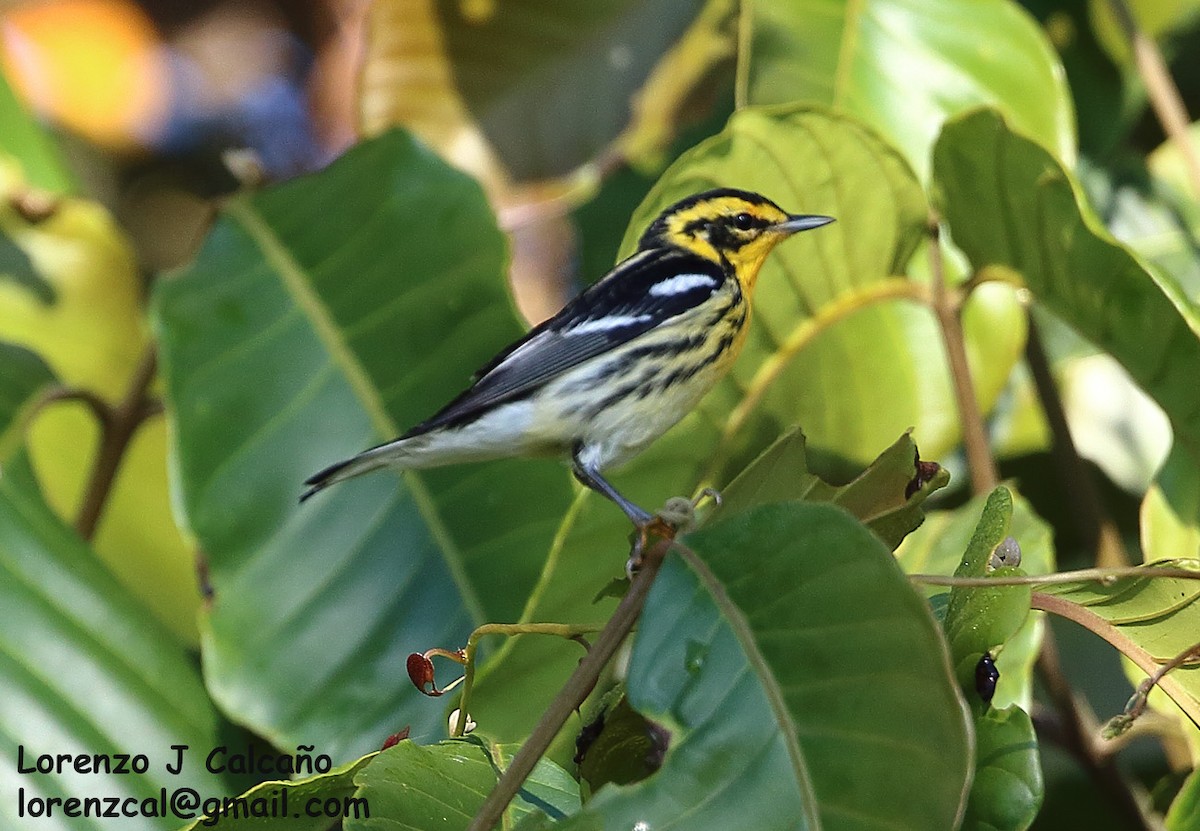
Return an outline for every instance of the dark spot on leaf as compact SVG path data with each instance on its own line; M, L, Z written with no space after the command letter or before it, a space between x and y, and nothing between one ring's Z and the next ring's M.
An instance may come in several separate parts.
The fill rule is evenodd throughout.
M990 702L994 695L1000 674L990 653L985 653L980 659L975 668L975 682L976 690L984 702Z
M211 607L215 599L215 589L211 582L208 556L203 550L197 550L195 557L195 570L198 587L203 601L206 607Z
M646 755L645 762L651 772L657 771L662 765L670 745L671 734L666 728L657 723L647 720L647 733L651 742L651 746Z
M606 713L603 709L594 720L584 725L576 739L576 753L573 760L577 765L583 762L589 749L603 731Z
M919 456L919 451L914 452L915 476L907 485L905 491L905 500L911 499L924 485L932 480L941 469L939 463L922 461Z
M408 739L410 732L410 726L406 726L398 732L394 733L386 738L380 750L385 750L397 744L401 741Z

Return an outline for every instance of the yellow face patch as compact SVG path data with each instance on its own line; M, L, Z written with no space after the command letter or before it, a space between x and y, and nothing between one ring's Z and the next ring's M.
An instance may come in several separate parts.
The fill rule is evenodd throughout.
M753 289L761 263L775 246L792 233L777 227L789 219L788 214L770 202L753 202L734 195L706 200L678 211L670 217L663 238L669 243L711 260L729 264L740 279L745 290Z

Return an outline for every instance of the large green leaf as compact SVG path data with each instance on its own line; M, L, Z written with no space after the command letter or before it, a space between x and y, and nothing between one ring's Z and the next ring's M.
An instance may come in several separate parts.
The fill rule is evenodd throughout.
M0 805L5 827L28 827L29 818L18 818L18 792L22 791L27 812L35 800L106 797L158 800L160 789L193 788L202 798L227 796L233 784L207 772L202 761L209 751L222 743L221 724L192 661L175 640L96 560L71 529L64 526L41 499L23 455L8 462L0 478L0 688L0 789L6 796ZM145 754L149 766L145 774L109 775L77 772L69 767L60 774L18 773L20 758L28 769L41 754ZM39 821L39 827L78 831L111 827L105 818L64 818L62 803ZM178 820L168 816L159 818L135 817L123 820L122 827L142 829L177 828ZM181 775L170 775L165 768L176 759L175 745L189 745Z
M1200 372L1200 311L1170 276L1142 263L1128 249L1113 240L1089 211L1072 176L1041 145L1010 130L997 112L982 109L948 123L934 152L934 174L944 213L955 239L977 271L999 267L1019 274L1038 301L1102 349L1113 355L1169 415L1178 441L1186 445L1195 458L1200 460L1200 398L1194 393Z
M896 146L925 180L929 178L929 150L945 119L981 103L999 107L1016 123L1068 160L1074 158L1073 114L1063 72L1056 55L1038 26L1017 3L1006 0L860 0L757 0L743 4L743 42L749 44L739 55L739 99L748 105L805 100L820 102L851 114L876 128Z
M405 654L435 646L457 646L478 622L515 618L571 494L567 475L555 463L518 461L365 477L297 505L302 481L319 468L405 430L428 416L464 386L470 373L520 331L503 279L505 246L479 188L403 134L394 132L358 146L321 174L230 202L193 267L160 284L155 300L175 446L175 477L183 515L208 556L214 598L202 623L206 677L215 697L232 716L284 746L305 742L341 760L379 746L386 735L411 722L416 736L443 724L441 710L419 695L405 675Z
M714 588L672 554L652 589L635 642L627 680L630 704L671 732L670 745L661 770L638 784L603 788L585 807L578 823L600 816L608 828L631 828L640 820L651 828L859 829L954 828L970 777L970 737L941 636L924 602L909 586L886 547L850 515L834 506L793 503L761 506L685 538L720 581Z
M630 221L625 253L657 212L677 198L717 185L756 188L792 211L822 212L839 218L835 224L788 241L769 258L756 285L753 319L744 351L729 376L682 423L612 478L619 488L650 509L701 484L724 485L770 443L797 421L803 426L810 446L856 472L915 423L914 440L933 459L955 444L959 430L936 326L926 309L911 308L905 313L871 304L911 292L912 286L898 276L918 243L927 219L922 192L904 161L855 121L819 109L744 109L733 116L725 131L685 153L668 171ZM543 576L522 617L530 621L602 621L611 605L590 603L597 590L622 570L629 525L613 507L585 497L562 523ZM524 735L540 714L551 688L568 675L578 656L573 647L543 639L526 638L506 645L482 672L471 710L482 726L509 741ZM1012 304L978 340L980 399L993 401L1022 343L1022 311Z
M421 746L406 740L383 752L355 777L356 795L370 806L370 818L348 819L345 824L346 831L367 831L371 829L410 829L416 831L465 828L497 781L499 774L511 759L513 748L487 743L477 737L463 740L451 740L428 746ZM566 771L549 761L541 760L505 812L501 828L511 828L524 817L539 813L558 820L579 809L579 785Z

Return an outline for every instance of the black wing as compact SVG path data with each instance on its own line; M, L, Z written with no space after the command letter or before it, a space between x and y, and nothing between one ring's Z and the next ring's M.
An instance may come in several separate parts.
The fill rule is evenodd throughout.
M468 422L493 405L522 398L575 366L637 337L663 322L707 301L727 279L719 265L684 251L654 249L639 252L618 265L613 271L569 302L562 310L511 345L478 372L473 385L434 416L406 433L405 438L448 425Z

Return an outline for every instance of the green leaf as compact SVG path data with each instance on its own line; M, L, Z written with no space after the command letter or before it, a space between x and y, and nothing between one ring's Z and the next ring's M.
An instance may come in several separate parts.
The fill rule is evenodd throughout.
M578 825L601 816L605 828L630 828L639 820L651 827L790 829L879 827L921 829L954 827L970 777L969 732L937 626L881 541L835 506L793 503L762 506L686 537L720 583L713 585L671 554L652 589L635 639L626 692L633 707L671 731L670 747L660 771L636 785L604 788L583 808Z
M999 268L1018 273L1038 301L1119 361L1170 417L1177 440L1187 445L1195 458L1200 459L1200 399L1195 394L1195 379L1200 376L1200 312L1171 277L1141 263L1129 250L1112 239L1087 208L1073 178L1042 146L1009 130L1000 114L983 109L948 123L934 151L934 172L944 212L957 245L966 253L976 271Z
M370 807L370 819L346 819L345 831L406 828L418 831L467 827L498 779L498 775L511 760L514 748L485 743L476 737L463 740L450 740L429 746L420 746L411 741L403 741L381 753L355 777L356 795L366 800ZM562 769L549 761L541 760L504 814L503 827L510 828L530 813L541 813L557 820L579 809L578 783Z
M26 252L21 248L0 227L0 280L9 281L28 292L43 305L50 305L54 302L56 293L53 286L38 273Z
M1162 39L1172 31L1196 23L1200 16L1200 3L1195 0L1126 0L1122 5L1129 11L1140 31L1151 38ZM1129 74L1137 73L1136 65L1129 43L1129 39L1114 14L1111 4L1102 0L1088 0L1089 17L1097 38L1114 62L1124 67Z
M962 826L963 831L1022 831L1032 824L1042 803L1044 787L1036 735L1030 718L1025 711L1014 705L1002 710L990 709L975 722L976 750L976 769L971 794Z
M1194 646L1200 625L1200 580L1155 575L1155 570L1164 567L1186 568L1200 572L1200 560L1160 560L1144 567L1142 575L1113 579L1103 584L1092 581L1042 587L1041 592L1057 602L1052 610L1069 617L1109 641L1147 673ZM1200 666L1190 664L1173 669L1158 684L1196 725L1200 725Z
M1143 556L1146 562L1187 557L1200 559L1200 471L1190 454L1177 446L1172 451L1143 500L1140 511L1140 530Z
M36 492L25 457L19 456L8 463L0 480L0 686L4 691L0 712L0 778L6 798L0 804L0 817L6 827L26 827L29 818L18 818L18 789L23 789L27 811L33 799L108 797L158 800L160 789L194 788L203 798L226 796L233 784L207 772L199 760L220 743L222 725L190 657L170 634L102 567L76 534L59 521ZM28 768L39 755L145 754L149 767L145 774L100 775L67 769L59 774L17 774L21 753ZM169 816L162 818L126 818L123 829L169 829L178 824ZM92 817L53 827L99 830L110 827L105 819ZM171 775L165 770L178 756L172 745L189 745L181 775Z
M1191 831L1200 825L1200 771L1193 771L1187 779L1172 804L1165 819L1167 831Z
M12 457L23 442L23 430L31 408L35 405L40 393L55 383L53 372L39 356L28 350L16 345L0 342L0 469Z
M744 4L743 31L749 46L739 54L739 101L745 104L769 104L803 100L819 102L850 114L875 128L903 153L923 181L929 179L929 151L945 119L984 103L999 108L1018 125L1070 162L1075 154L1074 120L1069 94L1057 55L1036 23L1017 4L1006 0L974 0L968 4L951 0L873 0L829 2L822 0L763 1Z
M885 451L860 476L843 486L832 486L808 471L804 434L796 428L782 436L721 491L723 502L721 512L722 516L733 516L761 504L792 500L827 502L840 505L870 528L893 549L924 520L922 505L930 493L946 486L950 475L940 466L920 462L919 453L910 433L906 433Z
M513 620L535 576L572 491L565 472L554 462L513 461L394 475L382 473L342 484L300 506L301 482L321 467L396 435L430 415L466 385L469 375L522 330L510 305L503 273L505 246L479 187L404 134L394 132L358 146L324 172L229 203L194 265L159 285L154 302L173 428L176 485L184 518L208 556L215 597L202 622L206 678L222 708L282 746L309 743L339 760L360 755L409 722L415 735L444 730L443 714L408 683L404 656L436 646L456 648L478 622Z
M182 777L168 775L163 767L177 758L171 745L186 744L201 756L218 743L220 722L190 661L172 637L109 575L71 530L61 524L43 501L22 448L28 413L42 392L57 381L42 358L22 347L0 342L0 634L0 686L5 690L0 725L5 741L0 747L0 781L11 798L0 805L0 816L15 828L29 821L16 816L18 790L28 811L45 799L96 796L96 776L68 771L61 775L18 773L18 764L31 768L42 754L146 754L151 766L147 774L104 778L107 797L157 798L159 788L194 787L206 798L227 794L230 784L206 773L189 753ZM174 828L171 817L128 821L129 828ZM100 829L106 824L102 818L71 823L72 828ZM97 691L103 691L103 705L97 705Z
M897 551L900 564L907 573L951 575L961 566L963 557L982 518L989 495L980 495L953 511L930 512L924 524L909 536ZM1032 693L1032 671L1041 639L1042 615L1034 614L1029 616L1017 634L1009 638L1004 648L994 656L1000 677L992 702L993 706L1003 709L1013 702L1028 707ZM1052 573L1056 567L1052 528L1039 518L1024 498L1010 490L1013 511L1008 533L1018 541L1022 552L1021 567L1027 574L1040 575ZM931 586L926 589L927 594L948 598L948 594L943 587Z
M356 800L354 776L375 758L374 753L334 769L327 773L291 781L270 781L261 783L240 795L233 811L217 817L216 825L227 831L270 831L283 825L291 831L329 831L331 820L323 811L333 803L340 803L346 817L360 816L370 811L370 803ZM211 813L185 827L180 831L200 831L214 826Z
M0 71L0 123L5 126L0 132L0 156L12 157L22 169L26 180L36 187L57 193L69 193L76 189L74 178L66 168L59 149L51 138L35 120L15 94L4 74ZM0 169L4 160L0 157Z

